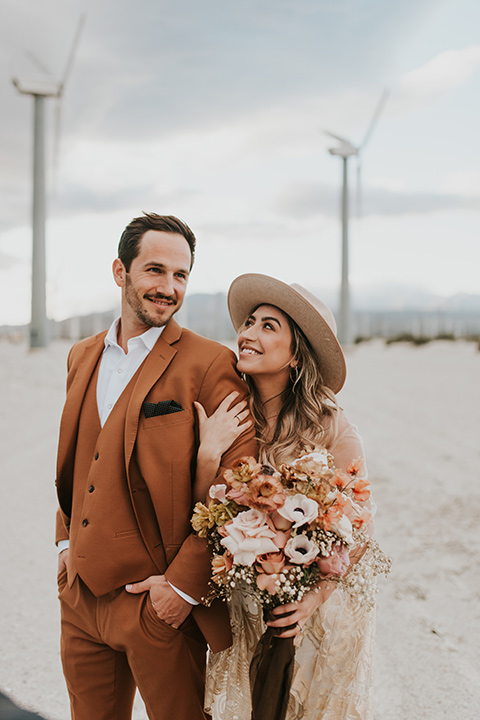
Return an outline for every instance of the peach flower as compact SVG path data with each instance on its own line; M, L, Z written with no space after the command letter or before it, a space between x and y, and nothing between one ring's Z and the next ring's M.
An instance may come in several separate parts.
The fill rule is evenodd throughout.
M352 489L356 500L361 501L365 501L369 499L370 495L370 485L369 481L363 478L358 478L354 484Z
M284 489L281 483L279 473L275 472L268 466L262 466L262 472L256 475L249 484L247 492L248 498L248 505L253 508L261 511L270 513L283 506L285 502L285 496Z
M296 471L310 476L321 476L325 471L329 469L329 457L331 457L326 449L322 449L305 455L304 455L290 463L291 467L295 468Z
M279 511L276 511L270 515L271 519L274 525L277 530L282 530L284 531L290 529L292 526L293 522L284 517L277 512Z
M338 489L341 490L345 489L350 482L351 482L351 478L348 477L343 473L339 470L336 470L333 482Z
M230 499L240 505L248 506L248 496L243 490L239 489L230 489L226 494L226 498Z
M283 549L290 538L290 532L284 532L279 530L275 530L275 534L272 539L275 544L279 549Z
M350 476L355 477L359 475L363 470L364 465L364 461L362 457L361 457L354 460L347 466L346 471Z
M261 471L262 466L253 457L250 456L237 459L232 465L232 467L224 472L224 477L229 487L236 489L241 489L241 486L249 483L253 477Z
M368 525L372 519L372 514L368 509L364 507L360 511L355 517L352 521L353 528L361 529L364 525Z
M221 556L217 555L213 556L211 563L213 576L213 580L215 581L215 577L229 571L233 565L233 560L232 556L226 553Z
M286 560L283 552L279 551L267 553L258 557L256 563L258 571L268 574L273 574L281 572L285 566Z

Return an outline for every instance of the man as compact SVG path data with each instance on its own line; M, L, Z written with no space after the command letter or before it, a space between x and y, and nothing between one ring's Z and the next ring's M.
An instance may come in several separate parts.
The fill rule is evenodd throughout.
M74 720L126 720L130 718L135 688L139 688L151 720L204 720L203 695L206 641L214 652L230 645L231 637L225 607L221 602L208 608L202 603L209 590L210 560L207 545L191 532L192 492L199 433L192 402L199 401L209 415L231 391L247 394L235 370L235 355L226 348L180 327L172 317L182 305L195 252L195 237L186 225L174 217L149 214L132 220L122 235L112 274L122 293L121 316L107 331L74 345L68 359L67 397L60 428L56 482L60 507L57 517L57 543L59 547L59 592L62 622L62 660ZM220 473L240 456L257 452L251 426L241 435L222 458Z

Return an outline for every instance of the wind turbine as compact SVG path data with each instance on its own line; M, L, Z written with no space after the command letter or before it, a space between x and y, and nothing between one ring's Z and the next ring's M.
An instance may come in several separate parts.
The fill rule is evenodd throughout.
M33 186L32 219L32 285L30 339L30 349L47 347L49 342L48 323L46 312L46 268L45 245L45 99L51 97L61 101L66 81L69 75L85 18L83 14L79 21L63 77L59 82L49 78L43 65L33 58L40 66L44 74L36 77L13 77L12 82L21 94L31 95L34 99Z
M360 211L360 155L371 136L389 93L385 90L382 95L373 116L363 140L357 148L348 140L329 131L323 131L328 135L339 141L340 145L329 149L329 154L342 157L343 171L343 176L341 202L342 240L341 280L338 323L338 337L341 344L345 346L351 345L353 339L349 279L349 239L348 235L349 223L348 163L348 159L353 156L357 156L357 210Z

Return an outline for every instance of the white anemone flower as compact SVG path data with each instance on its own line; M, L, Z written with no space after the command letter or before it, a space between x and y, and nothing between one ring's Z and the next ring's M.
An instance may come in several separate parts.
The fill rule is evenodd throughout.
M293 523L293 527L295 528L314 521L318 516L318 505L316 501L300 493L291 496L287 496L284 505L276 511L280 515Z
M302 534L295 536L288 541L284 549L284 553L294 564L303 565L309 564L315 559L319 552L319 548L306 536Z

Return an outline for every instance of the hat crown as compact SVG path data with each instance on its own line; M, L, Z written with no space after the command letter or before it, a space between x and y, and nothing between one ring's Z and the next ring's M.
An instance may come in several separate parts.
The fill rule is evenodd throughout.
M312 307L319 313L335 335L337 335L337 328L335 319L333 314L329 307L318 298L302 286L296 283L294 283L289 286L303 296Z

